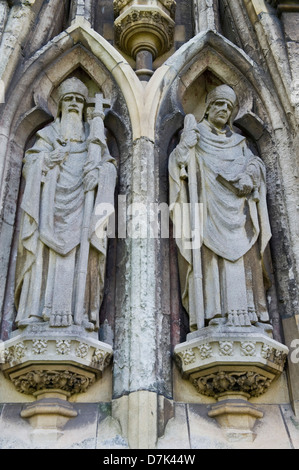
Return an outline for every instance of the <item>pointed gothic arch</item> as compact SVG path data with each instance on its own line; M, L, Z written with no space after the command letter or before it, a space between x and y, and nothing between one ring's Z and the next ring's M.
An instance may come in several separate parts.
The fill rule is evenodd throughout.
M1 284L0 303L3 314L2 322L3 338L7 338L12 329L14 318L12 296L14 281L13 273L15 268L14 252L18 233L13 229L18 214L16 209L20 195L20 186L23 154L27 144L38 129L43 127L52 120L55 108L55 91L61 82L68 77L79 73L92 93L100 91L111 101L111 109L105 120L105 125L112 138L111 146L121 155L120 165L130 165L130 153L134 135L140 134L140 123L138 105L140 87L141 85L133 71L116 50L103 38L87 26L73 24L68 30L52 40L25 63L22 72L8 90L4 111L2 117L1 154L3 165L0 170L2 183L1 188L4 203L2 208L5 239L1 244L1 253L11 253L10 257L5 255L2 271L8 282ZM126 186L128 182L121 179L118 184ZM123 170L124 175L131 173Z

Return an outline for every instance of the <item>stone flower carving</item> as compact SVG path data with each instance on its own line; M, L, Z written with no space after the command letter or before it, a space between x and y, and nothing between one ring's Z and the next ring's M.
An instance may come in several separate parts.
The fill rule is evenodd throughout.
M263 358L276 364L281 367L283 367L285 363L287 356L284 352L274 348L270 348L269 346L265 345L263 345L261 352L261 354Z
M78 347L76 349L76 356L81 358L85 358L88 354L89 350L89 346L83 343L80 343Z
M212 349L211 345L208 343L198 347L199 353L202 360L207 359L211 357L212 355Z
M45 353L47 351L48 341L46 340L34 340L32 344L32 349L33 353L37 355Z
M191 349L184 351L181 355L182 360L185 365L188 365L194 363L196 358L195 355L194 351Z
M22 342L20 343L18 343L14 348L14 357L16 360L20 360L25 356L26 352L26 347L24 343Z
M244 356L254 356L256 353L256 344L252 342L242 342L241 345L241 354Z
M221 356L232 356L233 354L234 348L234 344L231 342L226 341L223 341L219 342L219 352Z
M105 366L107 366L110 362L111 358L111 354L99 349L96 349L94 353L92 359L92 363L94 364L102 370L103 370Z
M38 391L45 390L57 389L65 391L71 394L84 393L95 380L94 378L87 377L83 375L65 370L66 371L46 370L33 370L13 380L14 385L19 392L28 394L32 394Z
M70 353L71 343L69 340L57 340L56 343L56 350L58 354L64 355Z
M240 393L238 392L246 393L252 397L257 397L265 393L271 385L271 379L261 374L252 371L236 372L232 372L220 371L220 372L202 377L198 379L194 380L194 384L198 391L200 393L207 396L216 397L224 393L231 392Z
M269 359L271 355L272 350L273 349L268 346L269 345L263 344L261 352L262 357L266 359Z

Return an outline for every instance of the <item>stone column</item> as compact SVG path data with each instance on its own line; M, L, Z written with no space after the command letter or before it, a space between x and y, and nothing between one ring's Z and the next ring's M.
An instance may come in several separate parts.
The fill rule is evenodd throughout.
M0 64L0 77L4 82L7 87L9 85L22 51L23 42L25 41L36 13L32 7L36 0L29 0L27 1L23 0L13 5L10 9L2 36L0 48L1 63ZM8 13L6 5L4 8L6 12L5 15Z
M126 217L127 229L126 238L121 242L124 262L119 265L119 278L117 292L118 301L115 325L114 392L113 415L120 421L124 435L127 439L131 448L155 448L157 436L158 408L158 396L161 391L159 386L163 380L159 373L157 365L159 353L159 325L161 313L158 303L157 248L158 240L152 237L149 221L151 209L156 200L156 186L158 182L155 178L154 143L145 137L141 137L134 142L132 158L132 172L121 185L128 185L130 191L126 203L127 213ZM164 369L170 368L164 359Z
M194 9L195 29L195 35L203 31L210 30L216 31L219 30L218 2L218 0L193 0Z
M93 5L93 0L72 0L71 4L70 15L70 22L74 22L79 19L84 19L90 23L91 24L92 23Z
M1 39L4 30L8 15L9 9L8 5L7 0L1 0L0 3L0 37Z

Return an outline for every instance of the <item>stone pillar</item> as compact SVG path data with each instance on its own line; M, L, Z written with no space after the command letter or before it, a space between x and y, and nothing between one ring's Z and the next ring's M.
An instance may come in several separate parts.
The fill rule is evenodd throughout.
M8 4L7 0L1 0L0 3L0 37L1 39L4 30L7 19L8 14L9 10Z
M0 46L0 54L1 58L0 69L0 79L2 79L7 87L10 83L12 77L22 52L22 47L25 40L30 29L36 13L32 7L36 0L30 0L28 1L22 0L11 7L2 36L2 40ZM6 11L5 16L7 13L7 8L3 7ZM15 44L12 49L11 44Z
M195 35L203 31L210 30L216 31L219 30L218 2L218 0L193 0L194 11L195 27Z
M113 409L114 417L120 421L124 435L128 440L131 448L154 448L157 439L158 385L161 380L157 371L157 359L158 351L157 326L159 311L157 304L157 273L156 248L157 240L152 237L150 231L149 218L151 206L156 200L156 189L157 181L152 177L155 173L154 150L154 143L145 137L135 140L133 147L131 180L123 183L129 184L130 192L126 204L127 212L126 225L127 233L122 243L126 264L120 266L118 291L117 295L118 301L115 324L114 365L114 402Z
M70 22L72 23L79 19L81 19L85 20L90 24L92 23L93 7L93 0L72 0L71 4L70 15Z
M283 23L284 30L291 73L292 82L291 87L291 98L292 102L295 106L297 116L299 116L299 81L298 76L299 72L298 51L299 31L298 33L299 10L299 3L298 1L291 4L285 5L280 4L281 19Z
M286 60L289 64L288 77L290 80L290 98L292 103L295 108L295 112L297 117L299 116L299 83L298 76L299 72L298 57L298 48L299 34L298 30L299 12L299 0L273 0L268 2L272 6L277 9L277 13L281 21L285 38L286 50ZM282 320L283 331L286 344L293 350L288 365L288 372L290 393L293 409L296 415L299 416L299 376L298 365L296 357L296 349L298 342L299 329L298 316L292 313L292 316L285 316ZM295 147L298 146L298 134L295 138ZM294 354L295 360L292 359Z

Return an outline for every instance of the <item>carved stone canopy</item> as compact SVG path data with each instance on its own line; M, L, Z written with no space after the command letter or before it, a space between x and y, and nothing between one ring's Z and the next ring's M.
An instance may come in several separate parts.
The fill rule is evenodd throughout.
M176 1L174 0L159 0L159 3L168 11L170 15L173 20L175 19L176 5ZM129 4L135 3L131 0L114 0L114 13L116 18L122 12L124 8L129 6ZM144 2L140 1L139 4L145 4L148 2L144 1Z
M172 0L154 0L149 6L148 2L140 2L124 0L114 0L114 7L116 17L115 21L115 38L116 46L135 59L139 51L149 51L154 58L161 55L172 47L174 38L174 25L175 7L176 3Z

